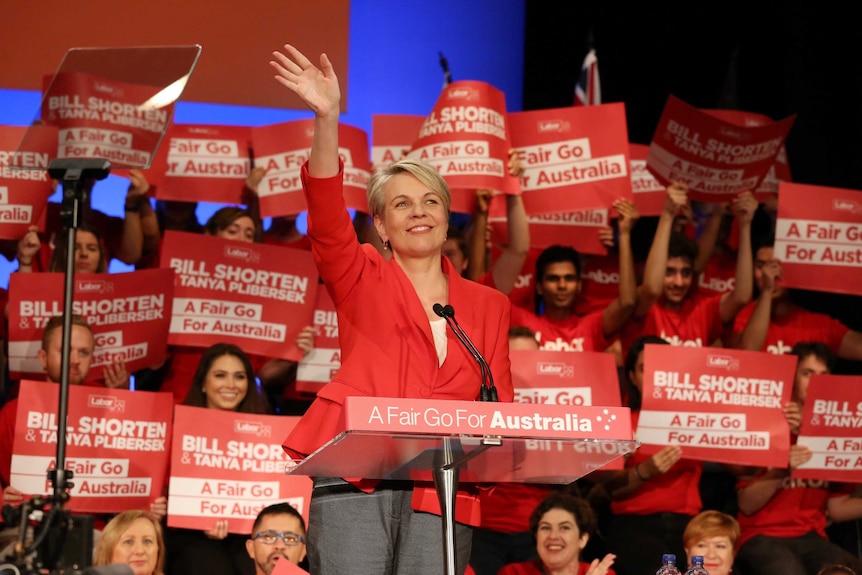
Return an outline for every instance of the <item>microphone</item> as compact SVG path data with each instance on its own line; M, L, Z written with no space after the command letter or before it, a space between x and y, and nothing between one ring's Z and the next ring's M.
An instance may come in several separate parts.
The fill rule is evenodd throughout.
M480 401L498 402L497 392L489 364L475 346L455 318L454 308L450 305L444 306L436 302L431 309L440 317L444 318L451 329L458 339L479 365L482 378L482 383L480 389Z

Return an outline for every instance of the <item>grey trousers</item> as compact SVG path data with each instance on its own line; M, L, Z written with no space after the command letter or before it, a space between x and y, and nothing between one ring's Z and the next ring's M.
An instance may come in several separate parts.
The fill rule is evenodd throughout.
M365 493L340 479L332 478L316 478L309 509L308 550L310 572L314 575L352 575L363 574L386 575L441 575L444 571L441 517L432 514L413 511L411 507L413 483L408 481L384 482L373 493ZM470 557L472 527L460 524L455 524L457 573L463 574Z

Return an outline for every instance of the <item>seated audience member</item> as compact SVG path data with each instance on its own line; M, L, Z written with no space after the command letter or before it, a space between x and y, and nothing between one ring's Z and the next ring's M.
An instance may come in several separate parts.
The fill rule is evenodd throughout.
M733 565L735 550L740 534L740 528L736 519L729 515L713 510L708 510L700 513L690 520L683 534L683 540L689 567L693 556L702 556L704 560L704 566L710 575L730 575Z
M752 292L751 270L751 221L758 204L749 191L734 199L733 208L739 222L739 251L734 289L723 294L710 296L695 293L692 289L695 274L694 267L698 252L697 244L681 234L672 232L675 214L688 204L686 185L678 182L667 187L667 199L657 227L644 270L643 282L638 289L637 305L629 323L623 330L621 336L623 353L639 335L656 334L675 345L707 346L723 334L724 328L750 300Z
M580 254L571 247L553 246L546 249L540 254L536 264L536 309L541 309L541 314L537 315L523 308L512 306L511 325L525 325L536 333L541 349L564 351L605 351L609 346L612 338L627 321L636 304L636 286L630 239L630 232L639 216L633 204L625 200L619 200L613 204L620 214L619 224L620 232L619 250L620 266L620 279L619 297L603 310L581 317L576 315L575 308L581 285L581 267Z
M255 575L271 575L278 561L285 560L297 565L301 564L306 557L305 534L305 524L301 515L294 507L287 503L277 503L264 508L259 513L253 525L251 536L246 542L246 550L255 564Z
M109 521L102 532L95 549L93 565L97 567L113 564L128 564L134 575L164 575L165 550L161 525L148 512L141 510L129 510L119 514Z
M800 342L791 351L798 359L792 403L785 408L792 439L788 466L784 468L757 468L748 470L742 475L738 486L739 522L741 529L741 542L736 561L745 575L765 575L779 572L791 575L815 575L826 563L839 563L849 566L858 572L862 569L862 561L826 539L825 531L827 517L836 522L862 518L862 498L851 497L849 486L818 480L793 478L790 471L811 458L812 452L806 447L796 444L796 435L801 419L801 406L805 403L810 375L830 372L834 357L827 346L821 343Z
M235 345L222 343L212 346L204 351L196 369L184 405L253 414L265 414L270 412L265 397L258 391L249 357ZM228 520L214 521L213 527L205 531L171 528L166 531L165 540L167 548L167 572L194 575L247 575L251 570L251 560L246 549L246 537L229 532Z
M862 333L848 328L828 315L810 312L793 303L791 290L781 285L781 263L775 259L772 239L756 250L754 276L760 294L757 300L749 305L737 316L734 327L738 348L780 354L788 352L797 343L803 341L820 341L826 343L835 355L844 359L862 361Z
M594 473L603 484L611 500L611 515L608 533L608 548L617 554L616 569L622 575L634 575L642 572L644 566L654 566L662 553L673 553L680 559L683 555L683 535L686 525L703 508L698 487L703 467L702 462L684 459L682 448L674 445L661 448L649 455L644 447L625 458L625 469L617 471L601 471ZM657 336L642 336L630 346L625 363L626 387L623 391L624 403L632 409L632 425L636 430L640 412L644 375L644 346L648 344L669 344Z
M531 561L509 564L499 570L499 575L613 575L614 571L610 568L614 563L615 555L607 554L601 561L596 559L591 563L580 562L580 554L595 529L595 519L592 509L586 501L564 493L555 492L546 497L536 508L530 517L530 529L534 536L538 558Z

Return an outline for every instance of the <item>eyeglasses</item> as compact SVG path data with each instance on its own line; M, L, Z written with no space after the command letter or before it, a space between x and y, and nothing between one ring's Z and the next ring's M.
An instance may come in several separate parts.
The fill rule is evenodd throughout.
M292 547L304 542L304 537L296 533L288 531L284 532L278 532L270 530L255 533L252 538L254 540L260 540L263 544L270 545L274 545L280 538L286 546Z

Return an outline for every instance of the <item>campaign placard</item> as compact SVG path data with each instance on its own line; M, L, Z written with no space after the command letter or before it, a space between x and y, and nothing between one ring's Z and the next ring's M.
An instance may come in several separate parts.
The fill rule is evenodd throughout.
M634 202L641 216L659 216L664 209L666 198L666 186L662 185L652 174L647 167L647 158L649 151L649 146L629 143L630 157L631 184L634 197Z
M531 215L552 213L571 212L609 208L615 200L622 198L633 200L629 161L629 151L624 104L618 103L594 106L560 108L513 113L509 116L512 142L524 166L524 171L520 178L526 212Z
M680 445L687 459L746 465L786 467L789 454L789 427L782 408L789 401L795 376L796 358L792 356L778 356L766 353L717 348L653 345L646 345L645 350L643 397L636 438L644 444L656 446Z
M327 290L322 288L317 290L317 296L314 311L314 348L299 362L296 379L296 391L305 394L316 394L324 385L330 381L341 366L341 353L338 335L338 320L334 304Z
M754 191L762 196L766 194L774 194L778 193L779 182L788 182L792 181L790 168L785 146L782 146L774 162L770 167L760 184ZM763 115L745 111L722 109L712 109L703 111L715 117L736 125L745 127L758 126L764 126L773 123L772 119Z
M781 182L780 187L778 213L776 225L774 257L782 262L782 284L791 287L821 291L862 295L862 191Z
M542 249L555 245L568 245L584 254L607 255L607 248L599 239L598 231L610 225L609 209L599 209L580 212L527 215L530 237L530 246ZM489 207L488 220L491 227L493 240L503 245L508 244L508 229L505 197L500 193L493 197Z
M743 127L723 120L691 106L673 96L669 96L651 143L647 161L648 168L665 187L675 181L684 181L689 187L689 194L692 199L711 202L727 202L742 191L755 190L776 160L794 120L794 116L762 126Z
M126 83L78 72L65 72L56 74L42 103L42 118L45 123L59 128L58 158L104 158L110 160L114 168L136 168L148 165L163 133L171 120L175 103L157 105L148 103L163 87Z
M289 460L280 443L298 422L300 417L262 415L177 405L175 409L175 425L172 444L168 502L168 526L193 529L212 529L217 520L228 520L229 533L250 534L256 516L263 507L279 502L286 502L294 506L303 516L307 522L312 483L310 478L284 475Z
M302 328L311 324L318 285L318 272L310 252L281 246L234 241L211 236L169 231L164 236L160 266L176 272L173 306L168 344L198 347L206 347L223 342L236 344L249 354L299 361L303 352L294 344Z
M308 160L314 131L314 120L299 120L260 127L252 128L253 147L255 154L255 165L266 168L266 173L258 188L261 216L296 215L307 208L302 189L300 174L302 165ZM339 155L343 164L343 193L348 208L368 212L366 191L370 176L370 163L368 155L368 138L364 130L340 123L338 129Z
M25 149L17 149L27 129L26 127L0 126L0 239L20 240L28 231L31 225L44 229L44 214L48 198L54 190L47 172L48 164L56 150L57 142L57 129L49 126L34 126L30 128L31 132L24 144Z
M74 385L69 387L66 438L66 468L74 472L68 509L78 512L119 512L130 509L148 509L151 502L162 494L167 470L171 431L172 396L167 393L135 392L117 389L105 389ZM59 384L29 381L22 381L19 394L10 476L11 485L28 495L52 494L53 486L46 480L48 471L56 468Z
M612 354L591 352L576 353L540 350L533 351L513 350L510 354L512 377L514 388L514 402L549 405L594 406L621 406L620 392L615 362ZM625 455L629 450L628 446L621 447L615 444L577 443L573 446L576 453L599 453ZM619 457L607 465L604 469L622 469L625 461Z
M393 163L407 156L414 142L417 138L425 118L417 115L383 114L372 114L372 145L371 152L372 172L384 170Z
M812 458L799 466L791 473L795 477L854 483L862 483L862 376L815 375L810 376L797 444L808 447L813 453Z
M451 208L453 212L474 213L476 189L488 189L517 194L517 180L508 174L509 139L505 97L503 93L487 83L475 81L460 81L451 83L443 89L431 113L424 121L408 156L424 161L435 167L453 190Z
M167 347L167 333L173 301L173 273L169 270L145 270L119 274L76 274L74 278L73 314L82 315L88 322L96 339L96 346L87 379L100 379L105 367L117 359L124 359L128 373L163 363ZM14 377L29 377L45 375L37 353L41 346L43 328L52 317L62 315L64 296L64 273L17 273L11 275L9 293L9 368Z
M171 126L165 137L167 149L167 170L161 183L156 187L155 194L158 199L191 202L201 201L236 204L243 203L243 190L252 160L251 155L251 128L242 126L198 125L175 125Z

